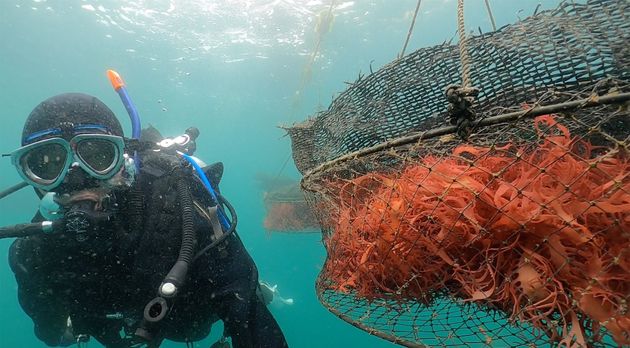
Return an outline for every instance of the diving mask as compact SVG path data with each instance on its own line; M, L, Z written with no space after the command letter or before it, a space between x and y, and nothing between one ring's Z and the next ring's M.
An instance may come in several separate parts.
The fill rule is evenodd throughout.
M21 177L29 184L37 188L48 191L57 187L62 183L70 167L76 163L88 174L92 177L101 180L111 179L120 169L124 161L124 139L119 136L104 134L80 134L71 138L70 141L57 137L40 140L22 147L11 153L12 164L16 166Z

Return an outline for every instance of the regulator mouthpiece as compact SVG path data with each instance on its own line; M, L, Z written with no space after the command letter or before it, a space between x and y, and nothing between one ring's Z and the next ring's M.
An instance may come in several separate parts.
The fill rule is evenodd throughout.
M63 217L63 213L61 208L55 199L57 194L53 192L49 192L43 196L40 202L39 212L43 216L45 220L52 221L57 220Z

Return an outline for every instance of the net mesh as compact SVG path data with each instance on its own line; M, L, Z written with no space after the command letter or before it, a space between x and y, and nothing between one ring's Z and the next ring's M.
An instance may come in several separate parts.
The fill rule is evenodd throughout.
M327 308L348 322L375 335L409 347L436 346L613 346L630 344L630 314L627 307L630 294L630 116L626 97L616 104L591 106L609 96L626 96L630 89L630 21L627 15L630 3L624 0L592 0L582 4L563 2L557 9L543 12L495 32L470 38L471 82L480 91L471 107L485 126L475 126L465 141L448 129L448 103L444 95L446 85L459 81L461 73L457 46L447 44L421 49L357 81L323 112L286 130L291 135L295 164L304 175L302 188L321 225L328 257L316 284L319 298ZM495 116L543 105L563 103L585 100L557 113L506 118Z
M293 182L277 187L265 192L264 197L264 203L266 212L263 225L267 231L272 232L303 233L315 233L320 227L316 218L311 211L298 184Z

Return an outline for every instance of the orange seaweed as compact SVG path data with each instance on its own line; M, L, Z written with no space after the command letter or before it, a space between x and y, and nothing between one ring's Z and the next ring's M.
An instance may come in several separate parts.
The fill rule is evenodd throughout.
M334 232L326 241L328 256L323 275L330 280L330 288L369 299L397 296L402 299L417 299L429 304L435 293L445 290L465 301L493 304L515 319L530 323L548 334L550 340L567 347L586 346L586 319L591 321L592 339L599 339L599 326L605 327L619 345L629 343L630 317L626 304L630 288L630 164L624 155L614 150L607 152L578 137L572 137L568 128L549 115L536 117L533 125L540 138L528 146L483 147L466 144L456 147L450 156L440 158L429 156L403 168L399 173L369 173L337 185L337 212L330 223ZM562 318L559 330L549 325L558 317Z

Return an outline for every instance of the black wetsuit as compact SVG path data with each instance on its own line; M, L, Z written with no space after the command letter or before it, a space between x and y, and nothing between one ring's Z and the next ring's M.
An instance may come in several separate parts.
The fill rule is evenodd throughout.
M58 346L70 317L74 334L88 334L108 347L126 347L129 343L118 334L123 328L132 333L141 321L144 306L156 296L157 290L164 277L177 259L182 237L182 221L174 176L169 169L160 168L159 161L147 160L132 189L114 193L117 212L112 220L91 234L88 240L79 242L74 235L64 234L31 237L15 240L10 251L10 265L16 277L20 304L33 321L37 337L50 346ZM237 235L233 234L218 248L213 248L192 263L185 285L174 300L171 312L153 330L156 337L179 341L195 341L206 337L217 318L223 321L235 347L287 347L286 341L275 319L257 296L258 278L256 266ZM197 239L197 250L210 243L213 232L207 220L195 213L194 227ZM205 206L211 205L209 195L189 169L188 178L193 199ZM132 191L140 194L143 200L140 220L133 216Z

